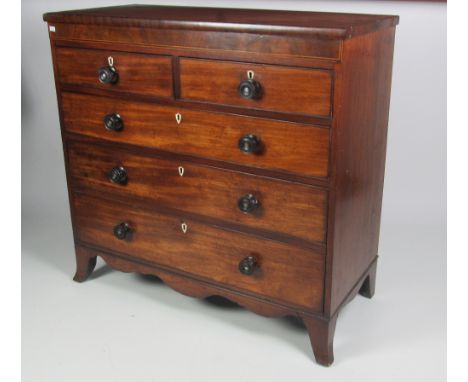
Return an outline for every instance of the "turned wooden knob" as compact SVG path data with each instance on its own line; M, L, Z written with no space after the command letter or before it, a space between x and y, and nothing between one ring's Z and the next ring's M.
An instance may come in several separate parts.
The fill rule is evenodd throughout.
M108 130L115 131L117 132L122 130L123 128L123 120L119 114L113 113L109 114L104 117L104 124L106 129Z
M252 79L248 79L241 82L238 87L238 93L242 98L249 99L257 99L261 98L262 90L261 84L259 82Z
M127 236L132 230L132 229L129 223L127 222L123 222L118 224L114 227L113 232L115 237L120 240L124 240Z
M247 134L239 139L238 144L239 149L243 152L248 154L253 153L260 151L261 147L261 140L256 136L252 134Z
M101 67L98 72L98 77L100 82L104 84L115 84L118 80L118 74L114 66L104 66L106 67Z
M109 171L108 175L108 179L113 183L119 184L122 185L126 184L128 179L127 173L124 167L120 166L118 166Z
M247 194L243 196L238 200L238 209L244 213L250 213L254 211L258 208L260 204L257 198L252 194Z
M247 275L252 275L254 272L258 267L257 260L255 256L249 256L245 258L239 263L239 270L242 274Z

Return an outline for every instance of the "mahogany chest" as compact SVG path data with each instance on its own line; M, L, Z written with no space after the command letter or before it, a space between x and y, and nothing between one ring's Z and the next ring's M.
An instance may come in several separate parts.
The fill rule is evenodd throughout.
M333 362L333 338L338 312L357 292L371 298L374 292L383 183L396 16L131 5L45 14L51 43L76 254L77 268L74 281L82 282L92 273L98 255L117 270L156 275L175 290L193 297L223 296L256 313L268 316L294 315L301 318L307 328L317 362L326 366Z

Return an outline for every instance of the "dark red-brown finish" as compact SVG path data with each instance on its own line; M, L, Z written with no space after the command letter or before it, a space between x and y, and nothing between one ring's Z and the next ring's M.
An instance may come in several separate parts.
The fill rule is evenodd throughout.
M380 218L383 188L387 133L394 39L394 28L390 28L368 35L360 36L345 42L343 52L344 63L337 70L337 90L335 94L335 116L332 128L332 143L335 148L332 155L332 180L330 209L328 266L329 271L328 280L331 284L328 289L329 295L326 305L326 312L332 316L358 279L377 256L380 225Z
M123 271L156 275L176 290L192 297L224 296L263 316L296 315L304 320L317 362L329 366L333 361L333 338L339 310L358 294L372 298L375 288L395 26L399 23L396 16L132 5L44 14L49 26L76 253L76 282L87 280L100 256L112 267ZM119 76L113 84L99 82L98 70L111 64Z
M231 114L198 111L177 107L164 106L147 103L126 101L116 98L105 98L65 92L63 96L62 107L66 131L108 141L133 144L181 154L189 154L257 168L272 169L314 177L328 177L330 130L309 125L278 121L270 119L248 117ZM262 149L253 155L247 155L239 150L238 144L239 138L252 133L262 141ZM123 121L124 127L120 132L108 131L103 124L103 118L110 113L118 113ZM180 124L176 118L176 114L180 114Z
M398 23L398 17L385 15L346 14L334 13L267 10L204 8L143 5L129 5L122 6L49 13L44 15L44 20L51 23L89 24L166 29L182 29L193 30L250 32L288 34L299 34L316 35L322 38L339 39L349 38L361 34L372 32L382 28L393 26Z
M250 228L270 232L270 236L277 232L312 241L323 242L325 238L327 193L315 187L268 179L246 174L193 164L188 162L169 160L158 157L143 156L123 149L96 146L88 142L79 144L74 142L69 144L69 161L73 187L77 189L94 191L109 198L117 196L125 198L143 198L149 203L193 214L204 215ZM242 213L237 206L238 199L246 194L254 194L260 203L259 208L251 213ZM124 185L111 182L108 178L108 172L116 166L121 166L125 169L128 179ZM308 216L307 221L302 218L304 214Z
M117 92L126 92L156 96L167 97L172 97L172 70L170 57L136 54L129 54L107 50L103 51L98 50L59 48L56 53L59 77L62 84L76 84L104 89ZM109 57L112 57L113 66L118 74L118 81L114 84L102 84L98 78L98 70L109 65Z
M180 59L181 98L218 104L242 106L257 109L262 109L301 114L308 114L322 116L327 116L331 113L330 103L331 99L332 77L330 71L292 68L286 68L275 66L202 60L196 59ZM253 71L254 80L261 85L261 94L255 99L244 99L238 93L238 87L241 82L248 79L248 71Z
M301 57L310 58L318 57L326 59L339 59L341 52L341 40L324 40L319 37L296 35L272 35L256 33L244 33L240 34L235 32L194 30L165 29L144 29L136 27L123 28L114 26L109 26L104 29L100 25L84 24L66 24L58 23L55 38L62 41L70 41L75 39L86 40L96 40L115 44L116 42L130 44L135 43L157 45L163 48L169 46L171 50L167 53L181 52L188 53L192 56L197 54L197 50L202 50L205 57L211 52L217 53L212 58L218 59L220 54L228 55L236 61L247 56L249 62L254 58L262 59L262 53L267 53L271 56L285 55L290 60L297 60ZM146 51L149 47L141 45L137 51ZM179 46L180 41L184 41L184 47ZM271 63L271 58L264 62ZM125 49L132 49L131 45Z
M321 254L277 242L260 239L252 236L221 230L186 219L183 213L170 216L139 209L120 203L79 195L74 198L77 226L77 238L80 242L87 243L115 252L125 253L145 261L165 266L237 289L258 294L266 298L281 301L286 304L298 305L307 310L322 311L324 258ZM258 260L258 269L250 276L243 275L238 268L240 261L253 254ZM132 231L128 237L121 241L113 236L113 227L122 222L128 222ZM181 227L184 222L188 226L185 233ZM304 283L308 283L308 288L303 288Z

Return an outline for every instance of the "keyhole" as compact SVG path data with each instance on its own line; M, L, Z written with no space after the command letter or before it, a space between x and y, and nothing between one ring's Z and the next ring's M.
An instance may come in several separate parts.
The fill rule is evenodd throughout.
M180 113L176 113L175 116L175 117L177 124L180 124L182 120L182 115Z
M254 76L254 71L250 70L247 71L247 76L249 80L253 80Z
M184 168L181 166L178 167L178 172L180 176L183 176L184 174Z
M181 225L181 229L184 234L186 233L188 229L188 225L184 222L182 222Z
M112 56L109 56L108 59L108 63L110 67L111 67L115 66L112 64L114 64L114 60Z

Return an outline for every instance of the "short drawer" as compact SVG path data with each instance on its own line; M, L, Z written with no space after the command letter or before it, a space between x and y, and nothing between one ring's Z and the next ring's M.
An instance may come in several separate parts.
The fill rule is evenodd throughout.
M93 190L109 197L116 196L126 199L136 197L164 207L224 221L263 231L273 236L284 235L311 241L323 242L325 238L327 195L326 191L311 186L277 180L191 163L158 157L142 155L133 150L129 151L112 146L92 145L88 143L70 142L68 146L69 160L69 171L71 175L73 186L83 190Z
M231 105L255 109L262 109L279 112L313 115L327 117L331 112L332 71L327 70L307 69L243 63L215 61L200 59L180 59L180 68L181 98L218 104ZM239 90L241 83L253 77L257 89L249 94L253 94L251 99L244 98L240 93L247 94Z
M167 56L161 56L100 50L95 50L71 48L56 48L56 59L59 75L59 80L61 84L81 85L115 91L162 97L172 97L172 73L171 58ZM100 69L109 69L109 61L115 70L112 78L115 82L104 83L100 79Z
M309 125L221 113L199 111L123 100L107 97L100 97L64 92L62 96L62 108L66 131L110 141L135 144L177 153L186 154L258 168L270 169L307 176L320 177L328 177L329 141L329 129ZM260 143L256 150L247 154L239 148L239 140L252 134ZM113 117L118 116L120 122L109 127L103 122Z
M164 215L147 210L139 210L129 206L79 194L74 194L74 202L76 235L79 241L93 245L177 270L240 290L260 295L273 300L277 300L305 307L312 310L321 311L323 298L324 257L319 253L249 235L223 230L191 221L182 217ZM240 264L245 273L240 272Z

